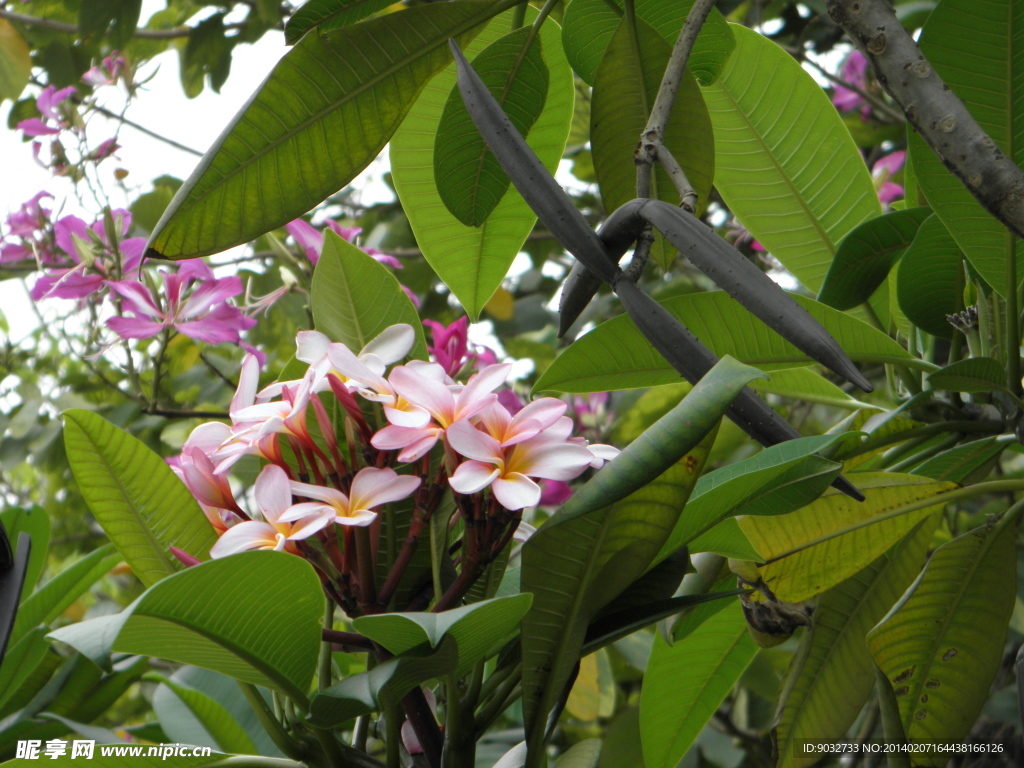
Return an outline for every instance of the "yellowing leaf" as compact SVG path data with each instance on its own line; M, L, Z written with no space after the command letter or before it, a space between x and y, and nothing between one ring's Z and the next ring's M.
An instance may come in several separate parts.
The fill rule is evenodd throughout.
M25 41L11 24L6 19L0 19L0 101L7 99L16 100L21 94L30 77L31 71L31 64L29 48Z

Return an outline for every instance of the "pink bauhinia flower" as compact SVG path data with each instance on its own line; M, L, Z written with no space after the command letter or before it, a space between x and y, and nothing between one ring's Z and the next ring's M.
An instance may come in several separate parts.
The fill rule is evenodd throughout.
M36 100L36 104L42 118L32 118L21 121L17 124L17 129L22 131L29 137L59 134L68 124L60 105L71 96L76 93L76 89L72 86L58 90L51 85L45 88ZM57 125L49 125L51 121Z
M112 51L109 55L103 58L101 64L95 65L82 75L82 81L94 87L113 84L117 81L127 66L125 58L116 51Z
M45 231L50 219L51 209L43 207L42 201L53 196L45 191L41 191L21 205L18 210L9 214L6 219L6 233L0 239L0 264L36 259L40 262L48 262L52 260L49 244L45 236Z
M238 523L226 531L211 549L210 554L214 559L245 551L258 549L297 552L296 542L313 535L330 523L330 518L322 515L311 515L286 521L282 520L283 515L292 508L292 495L287 475L283 469L273 464L263 468L255 484L254 498L264 521L251 520Z
M476 493L489 486L498 502L507 509L514 510L537 505L541 498L541 489L533 478L567 481L578 476L591 465L594 456L585 446L569 441L572 429L572 419L562 416L542 433L504 449L497 440L465 420L456 423L447 430L446 436L452 448L467 459L461 463L448 482L453 490L463 494Z
M448 376L454 377L462 368L466 361L468 348L468 316L462 316L458 320L447 326L432 320L423 320L423 324L431 329L433 345L428 348L435 361L444 369Z
M868 62L860 51L854 50L845 59L839 74L840 79L859 88L863 91L867 88L867 81L866 77ZM833 89L832 102L838 111L849 111L863 105L862 112L865 117L870 113L870 105L866 104L862 96L855 91L840 85L835 85Z
M905 163L906 157L906 150L900 150L891 153L879 159L872 167L872 177L880 199L883 204L888 204L895 200L904 196L904 187L888 180L899 171Z
M121 209L111 212L115 226L121 231L116 254L108 238L103 220L95 222L90 228L82 219L72 215L63 217L54 223L54 239L58 247L74 266L61 269L49 270L38 279L30 292L31 297L37 301L46 298L81 299L94 294L114 273L119 260L122 278L139 274L146 238L124 238L131 226L131 213ZM83 261L82 250L89 255L89 261Z
M326 521L348 526L366 526L372 523L378 514L373 510L386 503L397 501L407 497L421 485L420 477L397 474L393 469L387 468L382 469L367 467L362 469L355 475L348 495L333 488L292 481L290 485L292 494L318 500L294 504L281 518L282 521L297 520L313 515L323 517Z
M286 230L303 250L312 264L317 264L323 249L325 235L323 231L317 229L307 222L301 219L297 219L285 225ZM326 220L326 226L348 242L353 242L362 231L361 227L345 227L332 220ZM402 269L403 265L398 259L372 248L362 249L376 260L395 269Z
M239 342L241 332L255 325L255 319L247 317L237 308L227 303L228 299L242 293L241 279L236 276L219 279L214 278L211 270L199 260L190 260L181 265L176 272L163 272L166 308L161 307L148 287L135 280L107 281L109 288L121 298L123 308L132 315L107 319L106 324L123 338L145 339L157 335L168 327L198 341L210 343Z
M421 426L408 426L395 422L393 414L388 414L391 423L373 436L372 445L381 450L401 450L398 457L403 462L413 461L428 452L453 424L475 416L495 402L498 397L492 392L505 381L511 366L507 364L491 365L470 378L465 387L451 386L421 374L417 368L401 365L392 371L389 382L399 397L413 406L409 411L415 413L415 407L423 410L430 418Z

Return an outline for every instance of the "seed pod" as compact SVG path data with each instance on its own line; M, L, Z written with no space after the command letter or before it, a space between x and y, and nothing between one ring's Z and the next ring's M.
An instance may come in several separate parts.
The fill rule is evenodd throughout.
M467 110L485 142L516 188L547 228L564 247L605 282L612 283L620 271L616 265L617 260L605 254L603 244L593 229L508 119L501 107L467 61L453 39L449 41L457 66L458 86Z

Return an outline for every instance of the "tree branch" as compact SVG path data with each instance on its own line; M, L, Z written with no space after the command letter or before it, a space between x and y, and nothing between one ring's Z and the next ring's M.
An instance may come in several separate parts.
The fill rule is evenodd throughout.
M78 35L80 31L76 25L48 19L30 16L0 9L0 19L4 19L18 23L64 33ZM179 27L170 29L155 30L140 28L133 33L133 37L152 39L172 39L188 37L195 31L193 27ZM242 29L249 25L244 21L224 25L224 29Z
M912 125L952 173L958 178L981 205L1018 237L1024 238L1024 174L1011 158L1006 156L934 70L896 16L891 6L881 0L826 0L831 18L844 29L874 66L877 79L899 105Z

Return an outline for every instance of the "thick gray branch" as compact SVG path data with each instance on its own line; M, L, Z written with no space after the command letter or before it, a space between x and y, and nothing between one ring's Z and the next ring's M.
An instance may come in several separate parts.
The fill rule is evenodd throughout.
M1015 235L1024 238L1024 174L1011 158L1007 157L971 115L964 104L943 81L923 55L917 45L895 16L892 7L883 0L826 0L830 16L845 30L873 64L878 81L902 108L908 120L947 167L982 205Z

